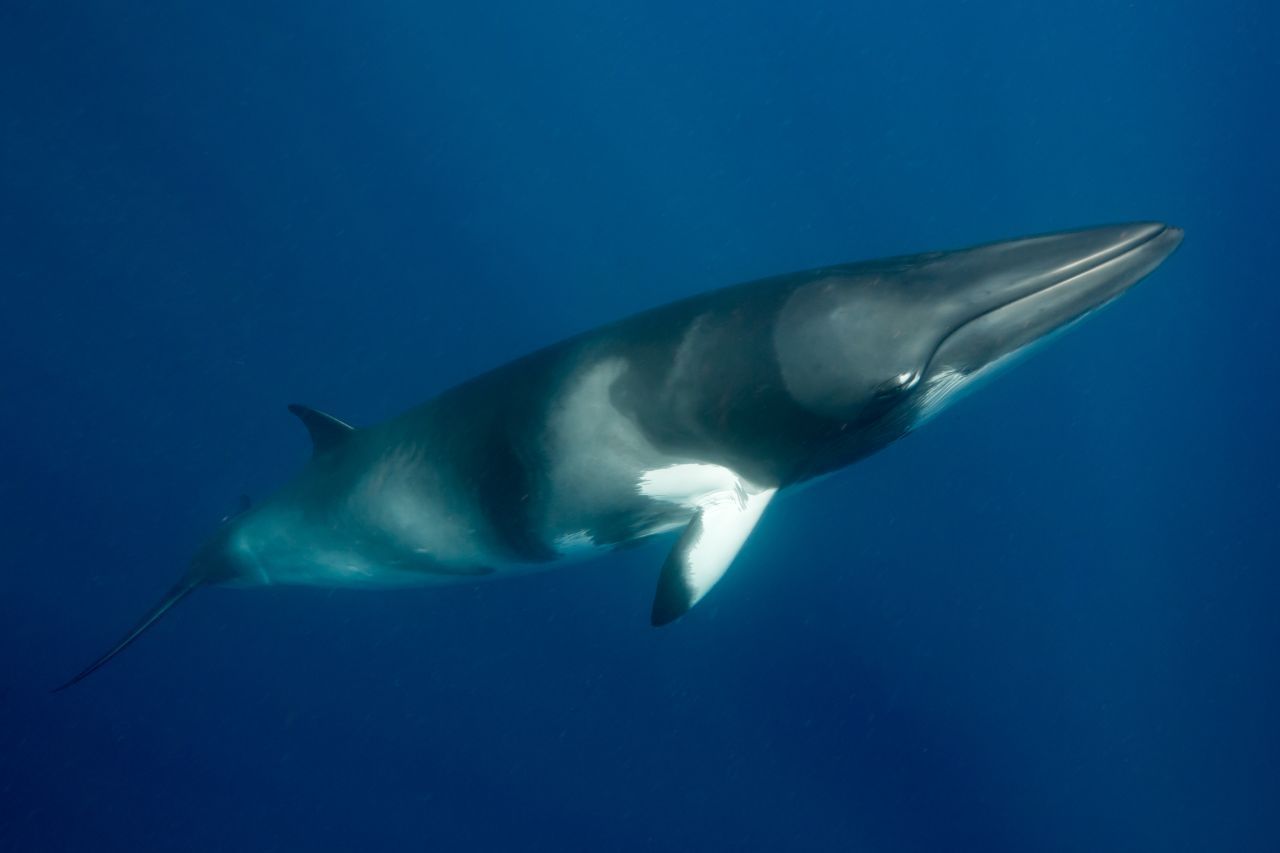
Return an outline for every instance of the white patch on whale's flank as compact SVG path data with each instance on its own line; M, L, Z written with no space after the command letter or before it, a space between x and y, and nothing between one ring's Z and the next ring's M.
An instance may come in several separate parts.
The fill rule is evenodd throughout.
M549 430L554 448L552 478L556 484L575 491L599 482L601 473L613 471L649 450L647 443L633 422L617 411L610 397L612 386L628 370L625 361L616 358L602 361L583 374L557 402L550 417Z
M267 572L259 558L258 552L253 546L245 531L245 527L241 525L236 530L228 542L228 551L238 559L239 563L252 572L244 582L244 585L256 584L265 585L273 584L273 580Z
M435 461L428 445L421 443L402 443L380 456L359 479L349 494L345 507L353 521L384 531L389 541L406 553L418 556L428 554L442 563L465 565L490 563L493 559L465 508L459 508L448 491L448 486L434 470Z
M637 486L638 491L645 496L695 509L701 507L701 501L710 495L732 492L739 497L740 502L745 501L745 483L735 472L723 466L705 463L686 463L671 465L658 469L643 472Z
M701 599L725 573L778 489L755 486L727 467L706 463L683 463L643 472L636 489L648 497L686 507L698 515L696 539L685 544L681 558L683 565L682 578L689 594L689 607Z
M669 461L651 445L633 419L619 411L612 399L613 387L629 370L625 359L606 357L566 382L565 390L552 405L547 427L548 498L540 504L538 524L543 541L556 542L584 530L594 542L603 526L617 524L617 520L636 510L639 503L633 486L640 471L661 466Z
M697 413L691 409L700 397L698 389L706 385L706 354L716 350L716 339L721 333L710 314L705 312L695 317L684 332L673 356L670 368L664 377L658 397L669 418L678 423L691 419L696 422Z

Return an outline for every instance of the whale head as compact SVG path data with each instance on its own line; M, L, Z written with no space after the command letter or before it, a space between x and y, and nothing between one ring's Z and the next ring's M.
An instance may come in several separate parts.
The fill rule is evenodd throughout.
M782 311L774 338L782 374L790 394L807 409L837 421L870 428L880 446L926 421L966 391L1042 342L1118 297L1159 265L1182 242L1182 230L1164 224L1143 222L1056 233L983 245L959 251L926 254L825 269L795 290Z

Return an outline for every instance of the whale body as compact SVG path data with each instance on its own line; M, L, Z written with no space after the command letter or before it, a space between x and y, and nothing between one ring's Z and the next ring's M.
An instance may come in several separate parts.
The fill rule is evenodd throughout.
M962 249L825 267L724 288L657 308L560 342L465 382L385 423L359 429L305 406L289 406L309 430L315 452L301 472L268 499L228 519L197 551L185 576L114 646L59 689L74 684L107 662L191 591L203 585L403 588L508 576L600 554L656 534L681 530L660 574L651 616L655 626L675 620L705 596L729 567L778 492L848 466L916 429L965 392L1046 338L1113 300L1160 264L1182 242L1179 228L1143 222L1043 235Z

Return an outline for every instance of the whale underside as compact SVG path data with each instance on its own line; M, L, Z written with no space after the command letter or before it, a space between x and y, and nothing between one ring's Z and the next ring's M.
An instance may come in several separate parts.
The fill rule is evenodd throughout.
M192 590L206 584L399 588L500 577L600 554L657 534L681 531L660 573L652 611L654 625L674 621L704 597L723 575L778 492L851 464L915 429L946 405L1045 338L1114 299L1157 266L1181 242L1180 230L1157 223L1134 223L1006 241L968 249L825 267L725 288L669 304L558 343L461 384L385 423L358 429L306 406L290 406L310 433L315 451L302 471L270 498L227 519L197 552L186 575L110 650L62 687L77 682L104 664Z

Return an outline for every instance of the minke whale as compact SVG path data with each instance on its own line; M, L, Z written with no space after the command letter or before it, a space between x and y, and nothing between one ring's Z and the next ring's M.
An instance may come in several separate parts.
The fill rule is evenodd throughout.
M651 623L668 624L696 605L723 576L778 492L851 465L916 429L957 398L1050 336L1110 302L1157 267L1182 241L1180 228L1143 222L1048 234L949 251L824 267L720 289L653 309L547 347L455 387L387 422L361 429L300 404L289 407L309 431L314 453L299 474L269 498L228 518L196 552L186 573L122 639L58 690L84 679L121 651L193 590L205 585L403 588L505 577L604 552L657 534L680 531L658 577Z

